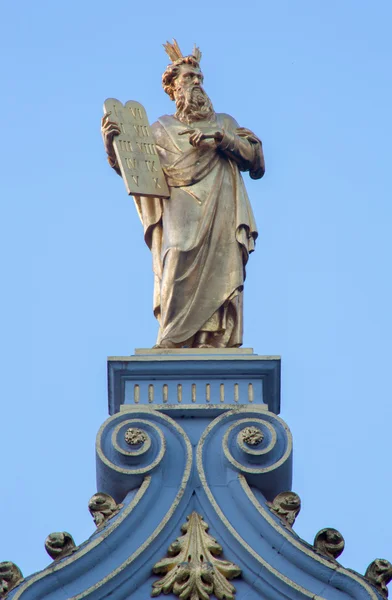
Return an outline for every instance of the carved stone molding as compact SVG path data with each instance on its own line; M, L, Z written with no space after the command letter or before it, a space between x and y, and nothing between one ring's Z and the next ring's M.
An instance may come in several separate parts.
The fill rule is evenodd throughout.
M387 598L388 594L387 584L392 580L392 564L388 560L384 559L375 559L368 567L364 576Z
M153 569L154 573L165 575L161 579L155 582L151 593L153 597L163 593L167 594L172 592L183 600L207 600L213 594L219 599L234 600L235 588L228 580L240 575L241 569L234 563L217 558L222 552L222 547L207 532L208 526L199 513L193 512L187 518L187 522L181 528L184 535L176 539L168 549L168 556L154 565Z
M134 356L109 358L108 363L109 393L109 415L119 413L121 405L151 406L167 403L170 396L172 402L183 405L192 404L192 390L182 398L178 391L178 385L191 379L195 382L197 403L210 404L211 399L218 398L219 402L223 391L224 403L233 409L233 404L244 405L264 403L268 405L269 410L277 415L280 411L280 383L281 361L279 357L255 355L251 349L242 348L238 349L211 350L197 355L192 352L192 361L189 354L193 349L179 349L173 352L158 350L137 350ZM247 379L243 378L246 371ZM226 355L222 361L222 354ZM145 386L147 379L149 385Z
M296 493L289 491L279 493L274 499L272 503L267 503L271 511L275 513L283 522L291 527L294 524L295 520L299 513L301 508L301 501L299 497Z
M18 567L12 562L8 561L0 562L0 598L5 598L7 594L19 584L23 579L22 573Z
M343 551L345 546L345 542L343 537L341 533L337 530L332 528L326 528L319 531L316 535L314 541L314 547L317 552L331 559L335 560L341 555Z
M97 527L101 527L111 518L116 515L123 506L122 504L117 504L115 500L110 495L103 493L95 493L89 501L88 507L91 514Z
M45 548L50 557L54 560L62 558L71 554L75 550L76 546L74 541L72 537L69 533L65 532L54 532L49 534L45 541Z

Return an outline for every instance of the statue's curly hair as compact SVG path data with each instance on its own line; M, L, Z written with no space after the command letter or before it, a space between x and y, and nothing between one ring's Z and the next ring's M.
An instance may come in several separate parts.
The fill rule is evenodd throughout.
M184 64L187 64L200 69L199 63L193 55L188 55L190 56L182 57L170 64L168 66L162 76L162 83L164 91L168 94L171 100L174 100L174 82L179 73L179 67Z

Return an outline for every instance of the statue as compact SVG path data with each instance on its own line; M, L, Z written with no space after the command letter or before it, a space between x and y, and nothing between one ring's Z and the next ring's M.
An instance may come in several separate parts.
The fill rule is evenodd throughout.
M145 241L152 252L154 279L154 313L160 325L156 348L220 348L241 346L243 331L243 293L245 270L249 255L254 250L257 231L253 214L240 171L248 171L252 179L259 179L264 175L265 168L261 141L249 130L239 126L235 120L227 114L215 113L211 102L203 88L203 75L200 69L201 51L195 47L191 55L183 56L176 41L163 45L171 60L162 77L164 91L175 101L176 114L162 116L150 127L155 147L149 150L150 144L138 145L140 151L157 153L171 197L157 191L156 196L132 193L144 228ZM120 149L115 150L115 137L120 135L122 130L114 115L109 111L103 116L101 129L109 163L121 176ZM149 135L148 127L143 125L142 134ZM158 174L158 165L152 165ZM135 184L140 180L134 175Z

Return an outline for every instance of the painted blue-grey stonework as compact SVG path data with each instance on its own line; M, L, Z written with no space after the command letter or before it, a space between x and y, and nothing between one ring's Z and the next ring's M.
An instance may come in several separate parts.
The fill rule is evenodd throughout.
M167 403L143 402L136 404L126 403L126 386L115 381L119 372L123 378L143 375L145 382L165 381L175 374L166 354L162 361L144 359L136 374L127 370L128 361L110 361L111 416L103 424L97 436L97 489L110 494L124 507L72 555L52 564L45 570L27 578L10 593L7 600L145 600L150 597L153 582L159 578L151 572L153 565L165 556L169 545L181 534L181 526L192 511L198 511L210 527L209 532L223 546L223 558L236 563L242 570L241 576L233 580L237 600L281 599L300 600L380 600L381 596L364 578L319 555L271 512L267 504L278 492L291 489L292 459L291 434L285 423L258 398L252 401L220 402L220 388L208 404L183 394L180 403L169 395ZM244 358L237 359L234 354L229 360L196 359L191 383L211 382L217 369L219 384L229 365L235 372L231 382L239 383L241 373L246 372L246 385L251 372ZM263 441L251 452L239 442L241 429L254 425L264 433ZM124 435L128 428L142 429L149 438L142 445L133 447L126 444ZM192 371L189 356L186 365L176 363L176 383ZM121 391L122 404L116 404L117 385ZM209 366L206 372L202 370L203 361ZM279 389L279 382L274 382L274 390ZM149 381L148 368L153 373ZM173 600L176 596L167 594Z
M178 384L182 387L182 403L192 402L192 384L195 388L194 404L220 403L228 404L247 403L265 403L271 412L280 413L280 357L256 356L251 349L227 349L204 351L189 349L174 350L165 352L139 349L134 356L108 359L109 415L117 413L122 404L156 404L165 403L163 389L164 384L168 385L168 402L178 404ZM206 385L210 385L210 401L206 397ZM135 403L135 385L139 388L139 398ZM153 398L149 397L149 387L152 388ZM221 396L221 386L223 386L224 400Z

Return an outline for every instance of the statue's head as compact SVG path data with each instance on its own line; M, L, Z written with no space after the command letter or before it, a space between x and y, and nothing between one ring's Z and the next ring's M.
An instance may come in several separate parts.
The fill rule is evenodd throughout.
M170 99L175 100L179 88L196 85L200 87L203 80L203 76L198 62L192 54L191 56L182 57L168 65L162 77L162 84L165 92L169 95Z
M177 42L173 39L173 44L167 43L164 47L172 62L166 69L162 77L162 82L164 90L172 100L176 101L176 117L183 121L188 122L211 118L214 114L212 103L202 87L203 79L203 75L200 68L201 51L195 47L192 54L187 56L183 56L178 46Z

